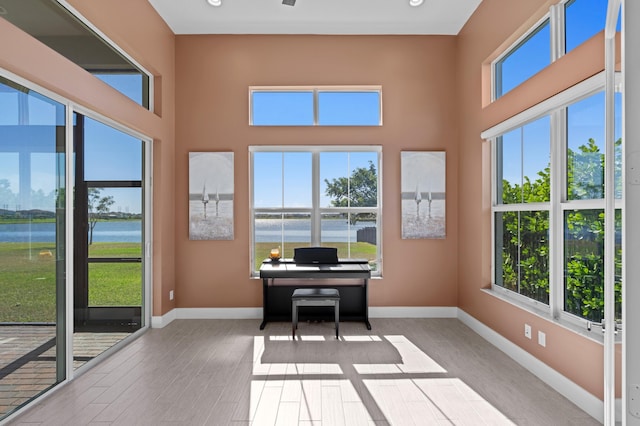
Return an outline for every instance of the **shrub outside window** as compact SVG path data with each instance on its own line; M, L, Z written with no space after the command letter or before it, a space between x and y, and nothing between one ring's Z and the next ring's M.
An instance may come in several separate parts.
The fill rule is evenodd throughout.
M546 116L496 138L495 146L496 200L494 208L495 250L495 281L497 285L539 302L549 304L549 244L550 158L550 117Z

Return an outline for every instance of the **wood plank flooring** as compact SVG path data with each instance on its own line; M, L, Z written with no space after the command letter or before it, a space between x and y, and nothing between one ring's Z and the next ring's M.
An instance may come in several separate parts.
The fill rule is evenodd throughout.
M258 320L176 320L163 329L152 329L12 421L10 425L404 425L595 425L600 424L456 319L373 319L371 332L361 323L340 323L341 337L336 341L333 323L301 323L294 342L291 338L291 323L271 323L261 332Z

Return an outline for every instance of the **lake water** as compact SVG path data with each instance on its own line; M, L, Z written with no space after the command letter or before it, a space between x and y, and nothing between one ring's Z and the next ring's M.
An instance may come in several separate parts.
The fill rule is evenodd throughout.
M284 234L284 242L311 242L311 221L303 219L286 219L282 222L278 220L264 219L258 219L256 222L256 242L279 242ZM321 233L323 241L332 242L356 242L357 231L362 228L375 226L375 222L358 222L354 225L349 225L346 219L326 219L321 222Z
M0 224L0 242L55 242L55 223L48 222L46 223L30 223L8 224ZM141 221L114 221L112 222L97 222L93 232L93 242L141 242Z
M311 220L291 219L285 219L282 226L280 221L259 218L256 222L256 242L280 242L284 227L284 242L310 242L311 228ZM55 242L55 223L21 223L19 224L0 224L0 242ZM94 230L93 238L94 242L141 242L141 221L109 221L107 222L98 222ZM346 220L340 219L322 220L322 237L323 241L339 242L356 241L357 230L366 227L375 226L374 222L358 222L354 225L349 225Z

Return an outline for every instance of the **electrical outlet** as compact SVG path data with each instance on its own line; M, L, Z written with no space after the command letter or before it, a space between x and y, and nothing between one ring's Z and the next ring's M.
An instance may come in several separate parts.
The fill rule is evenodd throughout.
M543 332L542 331L538 331L538 344L544 347L546 347L546 334Z
M174 299L174 292L175 291L171 290L169 292L169 299L172 300Z
M524 327L524 334L526 338L531 339L532 339L532 330L530 325L529 324L525 324Z

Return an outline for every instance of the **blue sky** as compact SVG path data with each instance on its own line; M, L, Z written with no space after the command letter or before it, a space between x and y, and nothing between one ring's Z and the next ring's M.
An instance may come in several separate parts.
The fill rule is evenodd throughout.
M503 178L512 183L521 183L523 176L528 176L532 182L538 178L537 173L548 166L550 158L550 116L545 116L524 126L522 133L519 128L503 135ZM590 138L594 139L602 154L605 149L605 124L604 93L600 92L569 106L567 114L567 134L568 148L578 153L580 145L587 145ZM621 125L621 95L617 94L615 100L615 109L616 113L615 126L616 140L621 137L622 130ZM525 160L521 163L521 154ZM521 164L525 165L523 171Z
M502 94L506 93L550 64L551 59L550 38L550 30L548 20L545 26L533 35L517 50L512 54L506 57L501 61L502 71ZM605 28L607 5L607 0L577 0L569 3L565 13L566 24L565 35L565 44L567 53ZM621 22L619 17L617 28L620 32Z
M26 98L26 104L20 101L20 96L15 89L0 84L0 126L7 126L2 134L6 140L0 142L10 143L14 142L10 134L19 134L17 123L28 124L30 134L38 133L37 137L47 141L44 152L35 152L30 154L31 169L30 175L32 191L42 190L46 196L55 190L56 181L55 129L54 125L62 125L64 121L63 108L53 101L31 91ZM85 125L86 155L86 168L85 179L90 180L140 180L142 176L142 148L141 141L90 118L86 118ZM113 211L141 213L141 189L105 189L102 194L114 196L115 203L112 207ZM139 103L142 95L141 84L142 79L139 75L110 74L97 76L115 87L124 94ZM0 179L8 179L11 192L18 193L20 176L19 155L15 152L4 152L0 151ZM33 208L53 209L53 204L45 206L32 205ZM0 203L0 208L5 208L6 201ZM19 206L6 206L13 210ZM21 104L26 106L20 109Z
M356 126L377 126L380 122L380 93L376 91L341 91L319 90L314 101L314 90L288 91L258 91L252 91L252 124L258 126L314 126L314 105L317 105L318 125L341 126L345 125Z
M302 152L287 152L283 154L278 152L254 152L254 204L255 208L276 207L283 207L293 208L297 207L312 208L311 184L312 174L311 154ZM377 171L377 152L325 152L320 154L320 207L329 207L331 199L325 195L326 188L325 179L332 180L339 177L350 176L355 169L363 167L368 168L371 160ZM285 191L283 200L283 180Z

